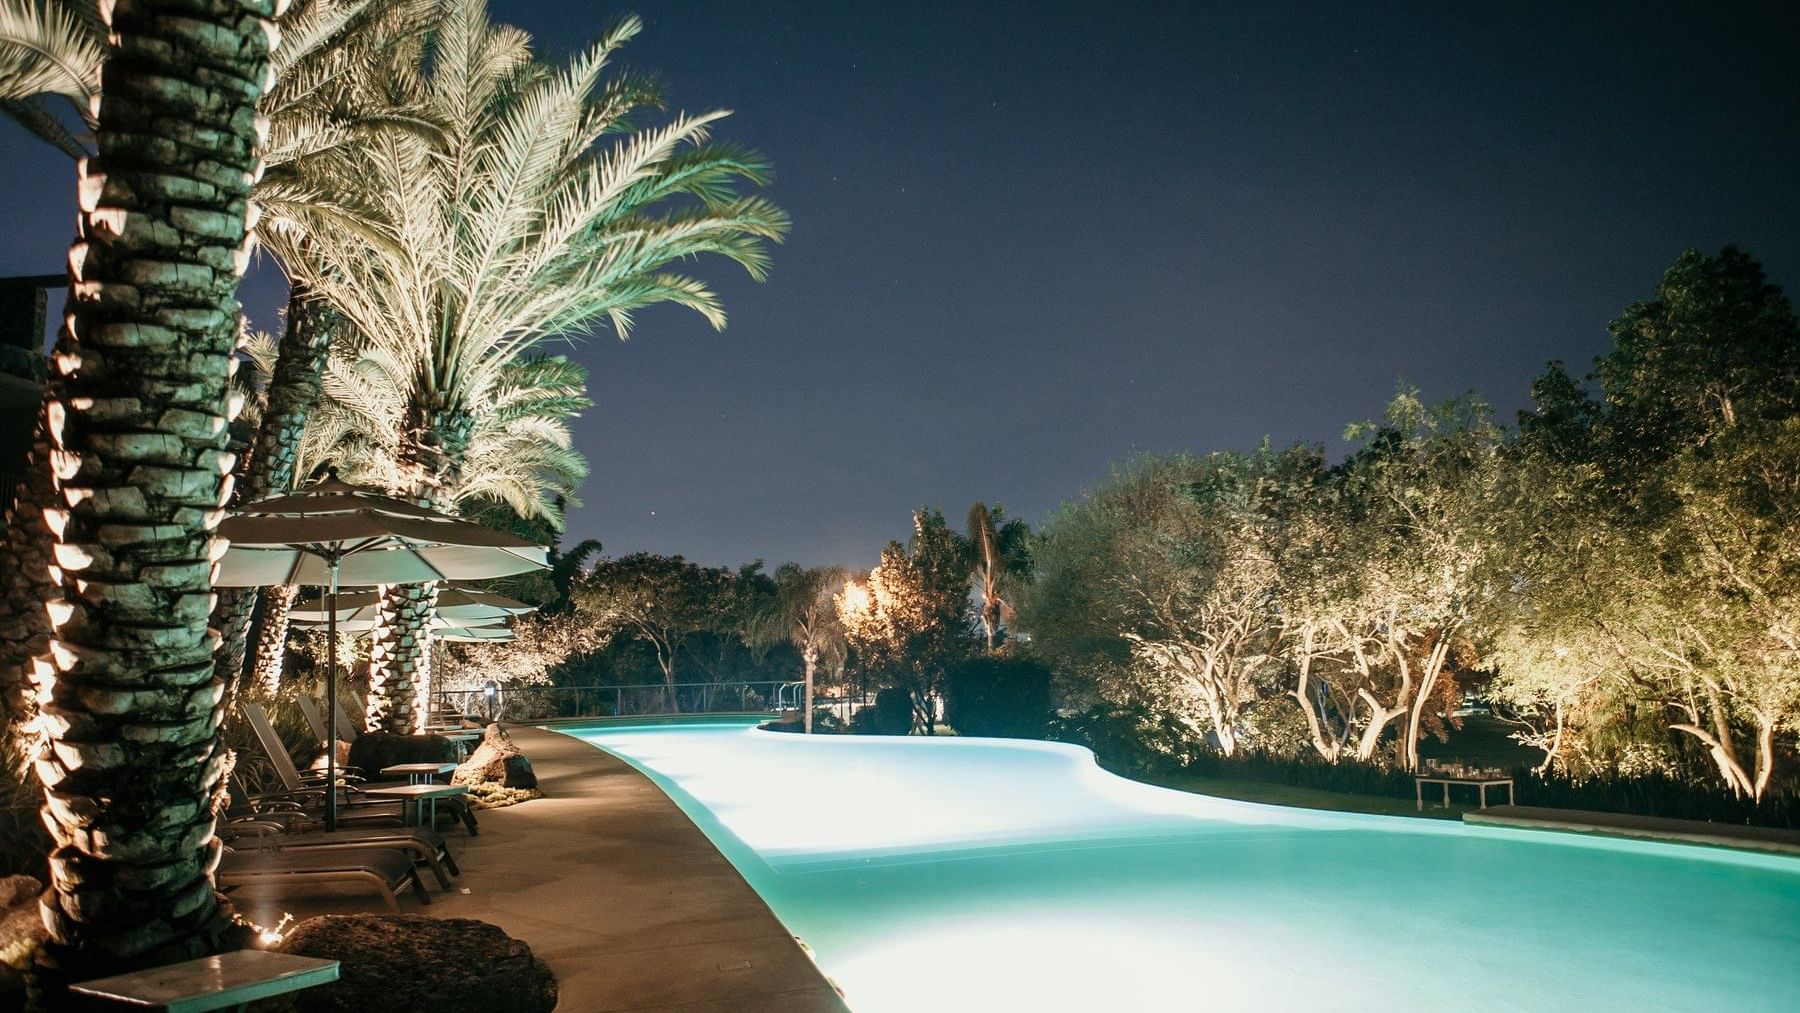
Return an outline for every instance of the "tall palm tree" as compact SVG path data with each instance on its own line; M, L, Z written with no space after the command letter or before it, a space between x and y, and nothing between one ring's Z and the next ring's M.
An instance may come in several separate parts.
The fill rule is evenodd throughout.
M847 639L837 604L848 580L848 571L837 567L804 568L791 562L778 568L774 576L777 587L776 635L792 642L801 654L803 666L803 731L812 734L816 675L821 661L834 665L842 661L847 651Z
M407 387L394 492L445 506L445 491L461 487L480 411L512 362L547 337L578 334L604 321L625 337L635 309L664 301L688 306L723 327L723 310L703 282L667 269L677 261L715 252L762 278L767 266L766 244L785 233L787 217L764 199L737 195L738 181L762 182L767 169L753 153L706 142L708 127L725 113L675 117L660 128L632 129L628 117L656 100L648 83L626 74L602 79L610 57L640 30L636 18L626 19L557 70L532 62L527 35L489 22L482 0L449 0L446 16L410 65L395 64L391 86L419 101L442 126L445 142L435 147L403 134L389 133L357 149L356 174L383 212L390 242L383 246L350 233L314 236L316 273L305 277L345 315L369 356L382 358ZM371 717L378 727L407 731L413 727L414 680L424 657L424 630L436 594L429 585L389 588L373 649Z
M998 505L990 506L978 501L971 506L967 521L972 580L980 597L979 615L988 652L996 650L999 633L1012 610L1009 598L1017 579L1029 571L1028 542L1029 530L1022 520L1005 520L1003 508Z
M367 211L354 205L355 188L345 186L338 154L380 129L431 130L429 121L373 86L395 47L419 34L436 16L436 0L375 4L368 0L298 0L274 20L283 43L271 58L277 82L259 97L258 110L268 132L249 217L260 243L286 265L304 254L307 235L319 230L360 230ZM93 155L91 139L68 131L55 107L66 100L91 130L95 129L107 35L97 0L0 0L0 112L77 159ZM255 498L288 488L295 443L318 389L318 377L337 318L301 284L290 293L287 332L265 416L235 485L238 498ZM47 570L35 561L47 551L48 532L28 522L8 526L7 553L12 560L0 625L0 689L15 681L46 632L38 603L51 591ZM242 669L247 628L256 597L253 591L226 588L220 592L217 620L222 636L216 663L229 688ZM18 495L28 502L48 486L46 452L35 455Z
M259 169L256 105L269 80L272 1L212 0L176 4L141 0L113 8L96 123L96 153L80 172L80 237L70 249L70 312L46 410L58 504L48 510L61 596L47 604L57 637L36 672L41 741L35 768L45 787L45 820L53 836L51 887L43 899L48 958L72 975L154 964L214 951L237 930L211 878L218 851L214 820L226 762L219 734L222 686L213 673L210 572L218 545L214 534L232 463L224 447L230 415L226 388L239 332L236 287L246 257L250 186Z
M587 475L587 461L573 448L567 420L591 404L586 395L586 368L562 357L531 357L513 361L478 414L458 487L445 490L445 501L464 514L478 513L488 504L500 505L512 516L560 529L565 508L579 503L574 494ZM406 386L379 358L359 358L341 349L329 364L324 384L324 399L310 418L298 455L303 476L333 466L347 481L389 488L398 482L399 422L405 411ZM297 587L268 588L257 638L253 671L255 682L269 693L280 687L289 615ZM418 685L416 696L424 696L428 687Z

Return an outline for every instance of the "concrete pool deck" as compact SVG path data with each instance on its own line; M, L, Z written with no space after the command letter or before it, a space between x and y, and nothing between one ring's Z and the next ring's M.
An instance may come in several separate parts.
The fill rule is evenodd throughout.
M807 954L708 838L654 783L623 761L573 737L520 725L508 725L508 732L531 759L546 797L512 807L480 812L480 834L472 839L458 830L446 833L463 873L449 892L433 887L430 907L404 898L404 911L440 917L467 917L492 922L528 944L557 974L560 1012L655 1011L693 1013L846 1013L847 1007ZM289 910L299 917L334 911L378 909L365 890L308 903L259 897L246 890L238 907L267 925Z
M428 914L490 920L528 943L557 972L561 1011L844 1011L846 1007L820 971L758 895L695 825L652 781L616 757L568 735L522 726L508 727L515 741L530 757L547 797L514 807L483 812L479 837L451 836L464 875L458 885L471 893L436 894Z

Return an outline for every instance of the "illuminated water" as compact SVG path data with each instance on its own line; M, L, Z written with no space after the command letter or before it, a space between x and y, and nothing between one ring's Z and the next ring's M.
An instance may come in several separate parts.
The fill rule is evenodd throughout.
M1473 828L1456 823L1316 812L1222 800L1145 786L1106 774L1075 746L998 740L795 736L731 725L585 728L571 732L645 770L701 826L789 928L807 942L858 1013L932 1011L1294 1009L1327 1010L1800 1010L1800 860L1690 847L1588 839L1564 834Z

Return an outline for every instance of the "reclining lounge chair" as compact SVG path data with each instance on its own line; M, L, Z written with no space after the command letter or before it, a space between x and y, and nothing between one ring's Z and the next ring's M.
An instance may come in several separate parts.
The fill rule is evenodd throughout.
M398 849L365 847L337 849L268 849L244 850L227 846L216 871L220 887L227 891L247 886L304 887L335 883L369 884L380 890L391 913L401 912L397 890L409 887L422 904L432 903L410 856Z

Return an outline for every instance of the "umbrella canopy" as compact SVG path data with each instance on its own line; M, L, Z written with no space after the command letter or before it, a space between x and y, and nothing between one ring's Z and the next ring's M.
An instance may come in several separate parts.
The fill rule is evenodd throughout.
M536 607L500 594L456 588L448 588L440 592L436 600L435 613L441 619L454 621L459 625L485 625L534 611ZM356 592L339 595L337 599L337 617L341 628L354 628L354 624L373 621L378 617L380 594L373 592ZM321 596L296 602L289 612L290 620L301 623L323 622L329 613Z
M454 619L435 614L427 623L427 629L434 632L448 629L485 628L504 624L507 617L499 616L487 619ZM373 615L351 619L339 619L336 625L339 632L359 635L373 631L380 623ZM317 630L326 628L329 622L329 614L321 618L313 619L296 619L289 621L292 627L305 630Z
M547 567L546 550L525 539L328 478L297 492L247 504L220 524L219 535L232 544L219 562L215 586L255 587L285 585L325 586L331 582L332 557L338 558L337 586L362 587L455 580L477 580L508 576Z
M460 628L452 627L433 630L431 634L433 638L444 642L483 643L502 643L511 642L516 638L512 628L501 626Z
M230 543L216 565L215 586L311 585L328 588L327 728L336 728L338 589L345 585L367 587L461 579L482 580L547 568L546 549L520 538L337 480L335 474L292 494L268 498L245 505L219 525L219 536ZM325 827L335 830L338 791L325 791ZM336 785L336 749L327 749L327 784Z

